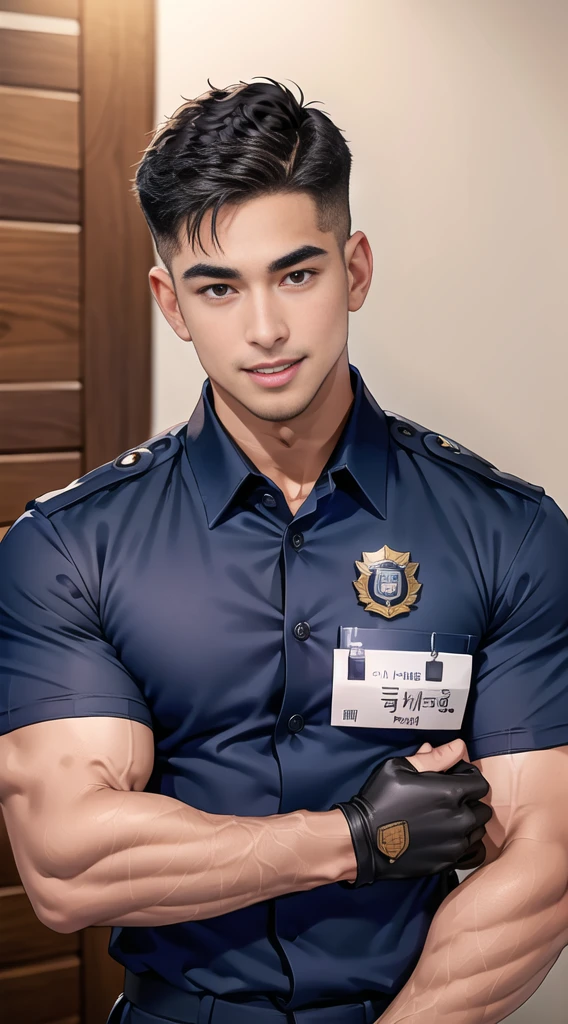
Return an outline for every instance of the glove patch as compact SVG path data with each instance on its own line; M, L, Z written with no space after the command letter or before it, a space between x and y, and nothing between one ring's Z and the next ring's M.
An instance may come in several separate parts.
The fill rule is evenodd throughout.
M394 863L408 848L409 844L409 828L407 820L400 820L380 826L377 831L377 846L380 852L389 858L390 863Z

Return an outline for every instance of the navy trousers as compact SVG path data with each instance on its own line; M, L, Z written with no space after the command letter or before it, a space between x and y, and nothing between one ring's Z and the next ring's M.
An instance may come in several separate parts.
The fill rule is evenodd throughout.
M251 1005L234 1003L230 1005L224 1000L206 996L202 1001L193 1020L195 1024L374 1024L386 1007L386 1003L381 1004L374 1000L355 1003L284 1012L273 1009L266 1009ZM180 1024L180 1018L163 1015L141 1009L132 1003L122 993L112 1009L106 1024Z

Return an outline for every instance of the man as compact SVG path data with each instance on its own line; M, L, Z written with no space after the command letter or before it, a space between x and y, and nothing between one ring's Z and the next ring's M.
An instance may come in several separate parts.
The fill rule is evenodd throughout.
M364 232L349 233L349 149L332 121L271 80L212 91L180 107L154 138L136 174L136 191L165 266L149 271L153 296L180 339L192 342L208 378L192 418L56 492L31 500L0 546L2 727L0 794L18 867L38 917L57 931L113 924L110 953L126 967L125 990L108 1019L121 1024L179 1021L219 1024L456 1022L501 1021L536 989L567 939L567 816L560 812L568 778L567 522L543 490L500 472L449 439L382 412L347 357L348 313L361 308L372 280L372 254ZM457 888L454 867L477 867L484 865Z

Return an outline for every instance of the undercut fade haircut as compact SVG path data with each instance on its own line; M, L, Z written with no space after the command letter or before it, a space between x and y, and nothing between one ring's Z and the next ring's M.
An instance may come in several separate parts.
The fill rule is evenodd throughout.
M172 257L180 251L181 228L185 221L188 241L194 250L196 239L202 249L200 226L205 213L212 208L211 234L215 244L221 248L216 229L218 211L226 204L239 204L256 197L278 193L306 193L315 201L318 230L334 232L342 257L344 244L350 236L349 180L352 156L340 131L326 114L303 103L304 95L299 85L300 100L284 85L266 76L267 82L241 82L219 90L207 79L210 90L195 99L188 99L157 129L138 166L132 188L150 229L159 255L170 272Z

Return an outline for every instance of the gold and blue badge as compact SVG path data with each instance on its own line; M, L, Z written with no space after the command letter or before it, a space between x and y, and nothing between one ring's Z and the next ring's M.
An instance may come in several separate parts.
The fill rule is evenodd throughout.
M407 613L415 602L422 584L415 578L419 563L410 561L410 552L397 552L386 545L376 552L362 552L363 562L356 561L355 564L360 573L357 580L353 581L358 594L358 598L368 612L375 612L389 619L401 613Z

